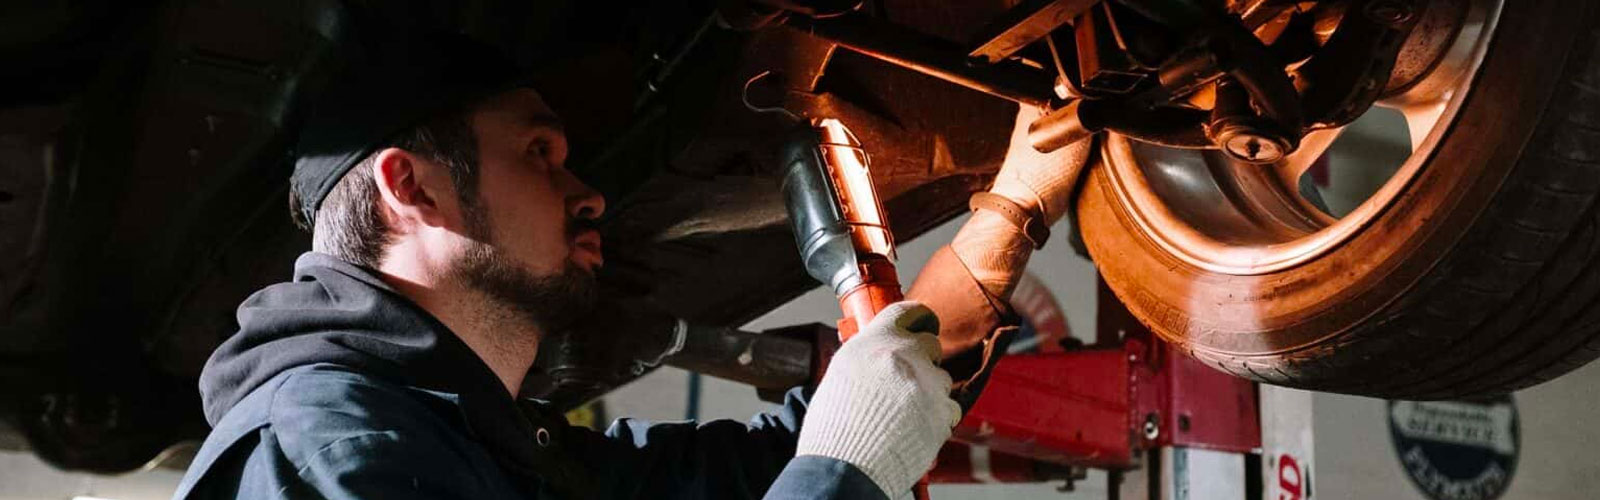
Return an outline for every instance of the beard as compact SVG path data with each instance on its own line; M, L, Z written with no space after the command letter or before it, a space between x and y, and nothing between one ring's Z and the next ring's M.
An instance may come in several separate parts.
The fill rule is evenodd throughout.
M550 333L566 329L592 310L597 300L597 279L593 274L567 259L562 270L553 274L538 275L519 265L515 259L494 245L489 233L486 214L477 210L469 210L474 234L471 243L451 271L453 278L497 303L507 311L536 326L543 332ZM593 223L583 220L569 220L565 231L570 237Z

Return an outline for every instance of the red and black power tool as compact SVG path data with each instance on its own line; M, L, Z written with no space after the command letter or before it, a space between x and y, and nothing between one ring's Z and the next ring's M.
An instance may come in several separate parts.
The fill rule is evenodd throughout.
M895 265L894 240L870 176L868 156L855 136L837 119L811 119L808 126L798 127L784 148L782 158L786 169L783 186L788 214L805 268L811 276L830 286L839 300L844 316L839 322L840 339L845 341L885 307L903 298Z
M895 263L895 243L870 175L868 156L855 136L837 119L810 119L807 126L798 127L785 146L781 157L786 168L783 186L787 210L805 268L811 276L831 287L839 301L843 314L838 323L840 341L846 341L885 307L903 298ZM928 499L926 479L916 485L914 492L917 499Z

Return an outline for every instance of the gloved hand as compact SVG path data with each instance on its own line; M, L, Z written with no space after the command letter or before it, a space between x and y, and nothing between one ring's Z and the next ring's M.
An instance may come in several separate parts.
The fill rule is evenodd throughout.
M1027 127L1041 115L1041 110L1023 105L1019 110L1012 134L1009 150L990 192L1004 196L1027 210L1038 210L1044 224L1052 225L1068 212L1075 181L1088 161L1093 140L1083 140L1047 154L1036 151L1027 138ZM1033 244L1016 224L989 210L977 210L949 244L952 250L989 297L1001 303L1008 301L1012 291L1033 250Z
M1083 140L1049 153L1040 153L1032 147L1027 135L1028 126L1042 115L1041 109L1021 105L1015 122L1008 151L990 191L1008 198L1024 208L1038 207L1041 211L1046 225L1052 225L1067 212L1073 185L1087 160L1093 140Z
M939 359L938 321L931 310L917 302L901 302L888 306L838 350L812 399L800 432L796 455L822 455L852 464L874 481L890 499L899 497L929 470L938 452L960 417L960 408L949 396L951 377L933 364Z

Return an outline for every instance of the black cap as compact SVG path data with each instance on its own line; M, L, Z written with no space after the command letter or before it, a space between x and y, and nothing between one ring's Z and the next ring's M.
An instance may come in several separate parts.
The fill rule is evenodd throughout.
M312 103L294 151L295 165L290 184L306 222L311 225L324 198L350 169L398 133L429 118L499 92L526 84L526 74L496 48L455 32L416 32L383 40L370 40L346 53L348 57Z

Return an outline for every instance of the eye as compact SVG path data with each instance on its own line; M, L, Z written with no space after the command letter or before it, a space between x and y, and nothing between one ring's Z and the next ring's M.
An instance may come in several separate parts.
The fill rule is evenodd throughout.
M539 133L529 143L528 154L535 155L548 164L554 166L561 166L565 160L566 153L564 137L557 133Z

